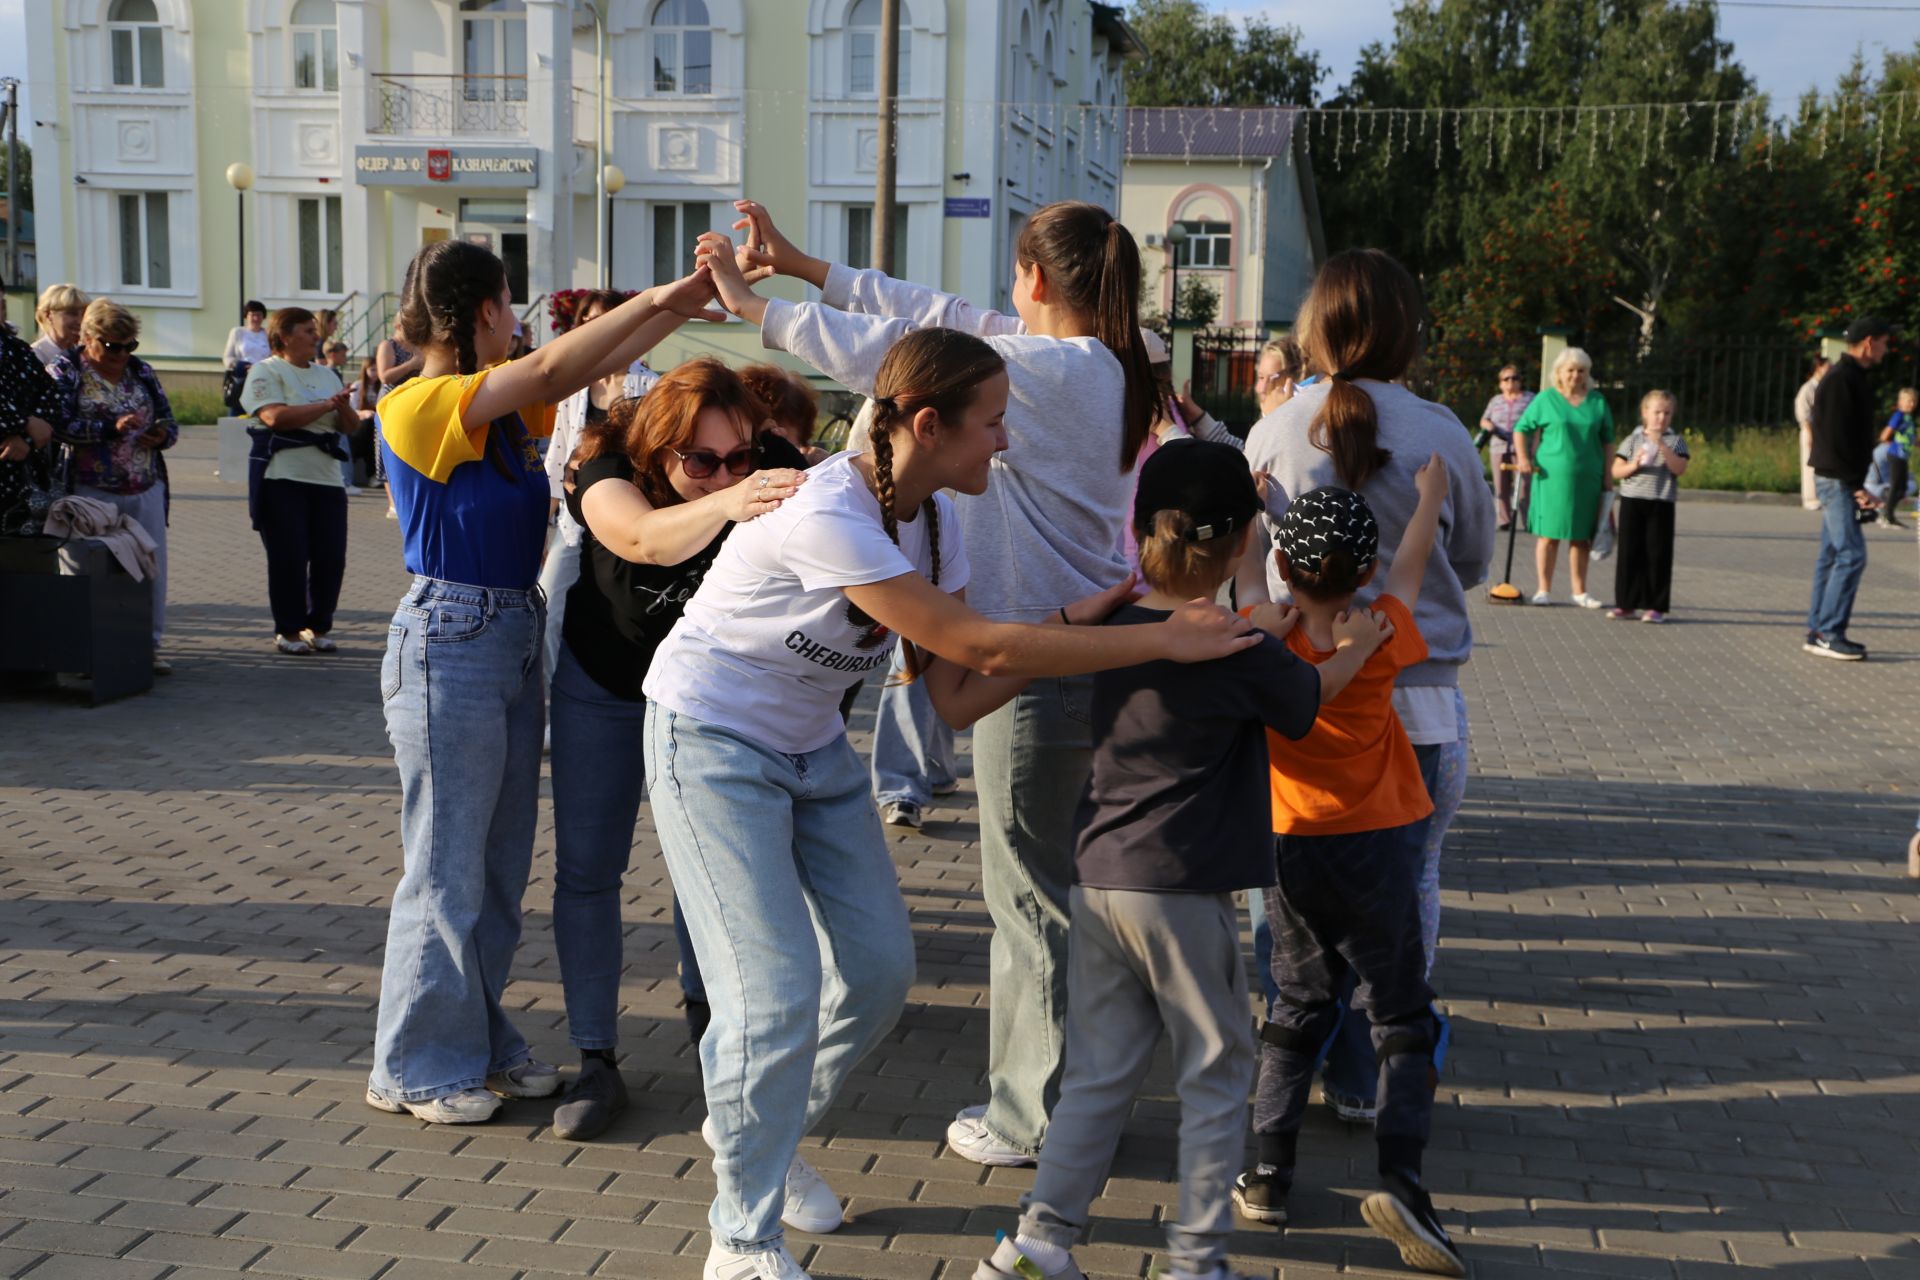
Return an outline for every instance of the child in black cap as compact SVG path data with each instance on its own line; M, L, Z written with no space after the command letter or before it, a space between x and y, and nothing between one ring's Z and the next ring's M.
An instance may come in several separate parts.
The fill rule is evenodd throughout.
M1312 730L1296 740L1268 736L1278 887L1265 897L1274 939L1271 972L1280 994L1264 1027L1253 1118L1260 1162L1235 1180L1234 1202L1250 1219L1285 1224L1300 1129L1316 1065L1338 1022L1340 996L1350 973L1358 977L1355 1006L1366 1010L1380 1068L1375 1129L1381 1189L1362 1204L1365 1221L1399 1246L1403 1261L1422 1270L1460 1277L1466 1270L1421 1184L1421 1162L1431 1126L1440 1025L1428 984L1418 905L1418 884L1431 805L1412 746L1390 700L1398 672L1427 658L1427 646L1412 618L1448 489L1448 470L1437 453L1415 474L1419 498L1381 591L1371 606L1393 631L1335 696L1325 697ZM1347 655L1338 645L1352 625L1351 600L1377 569L1379 529L1368 503L1354 491L1324 486L1292 501L1274 531L1276 567L1290 587L1298 610L1255 609L1255 623L1284 630L1286 648L1321 669Z
M1181 1204L1178 1222L1169 1225L1170 1280L1232 1280L1225 1258L1232 1225L1231 1182L1244 1150L1245 1103L1256 1065L1234 892L1274 884L1264 731L1297 738L1309 732L1322 701L1337 696L1385 636L1369 613L1334 623L1336 652L1318 667L1302 662L1274 637L1220 660L1183 666L1159 661L1096 675L1091 702L1094 754L1089 791L1082 804L1071 913L1064 1076L1019 1228L975 1272L976 1280L1078 1280L1070 1250L1082 1235L1162 1031L1170 1038L1179 1083ZM1227 444L1183 440L1158 451L1140 469L1133 523L1148 594L1110 616L1108 625L1157 621L1196 597L1212 598L1243 555L1260 502L1244 455Z

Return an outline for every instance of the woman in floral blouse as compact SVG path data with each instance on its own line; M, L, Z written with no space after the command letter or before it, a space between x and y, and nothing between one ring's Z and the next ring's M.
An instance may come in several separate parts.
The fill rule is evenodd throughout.
M146 530L158 547L153 599L153 633L156 672L166 674L171 668L159 654L164 625L167 572L167 474L163 451L175 445L179 435L169 402L152 368L132 355L138 347L139 319L111 299L97 299L88 305L82 322L80 350L51 366L55 384L55 435L73 446L72 473L76 493L111 503Z
M51 427L46 417L53 390L35 353L8 322L4 295L0 295L0 535L38 533L51 485Z

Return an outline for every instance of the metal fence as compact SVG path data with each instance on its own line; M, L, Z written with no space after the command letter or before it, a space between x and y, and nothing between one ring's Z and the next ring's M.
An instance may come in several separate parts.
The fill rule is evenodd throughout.
M1638 423L1641 398L1657 388L1677 397L1676 425L1690 433L1724 437L1740 427L1791 425L1794 395L1810 373L1815 344L1786 337L1665 337L1643 350L1638 343L1597 343L1586 348L1592 358L1594 383L1605 395L1623 433Z
M1194 332L1192 394L1195 400L1235 433L1244 436L1260 416L1255 383L1258 355L1268 339L1264 330L1235 327L1218 327Z

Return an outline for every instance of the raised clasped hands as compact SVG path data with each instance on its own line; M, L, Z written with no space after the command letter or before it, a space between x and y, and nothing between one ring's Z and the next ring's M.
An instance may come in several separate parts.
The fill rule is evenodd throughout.
M732 224L732 230L749 232L739 251L739 260L743 273L748 273L750 281L765 277L749 274L756 271L768 274L796 275L806 255L776 227L766 207L758 201L743 199L734 202L734 209L743 216Z
M708 276L721 306L734 315L741 315L757 299L746 276L730 237L720 232L710 231L700 234L696 247L697 271Z
M678 280L652 287L648 295L654 306L683 318L719 322L726 320L726 314L711 305L716 299L715 282L703 264L697 263L694 272Z

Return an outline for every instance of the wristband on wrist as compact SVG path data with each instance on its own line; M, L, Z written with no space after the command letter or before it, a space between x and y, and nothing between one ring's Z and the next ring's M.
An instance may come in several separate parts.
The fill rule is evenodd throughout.
M1059 607L1059 612L1062 623L1069 626L1074 625L1067 613L1065 605L1063 605Z

